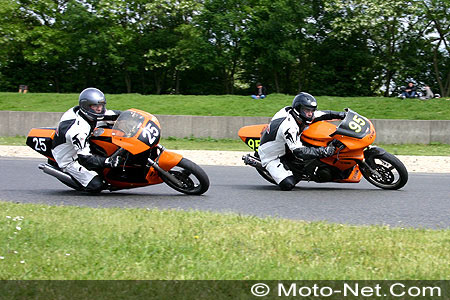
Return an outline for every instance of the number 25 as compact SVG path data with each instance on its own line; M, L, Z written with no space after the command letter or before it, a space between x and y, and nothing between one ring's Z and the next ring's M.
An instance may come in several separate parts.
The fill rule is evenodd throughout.
M43 138L39 138L35 137L34 136L33 141L35 144L35 150L40 151L44 151L44 153L47 149L47 147L45 143L45 139Z
M152 125L150 122L143 130L143 134L142 132L143 137L148 139L151 144L155 141L159 133L157 128L152 126Z

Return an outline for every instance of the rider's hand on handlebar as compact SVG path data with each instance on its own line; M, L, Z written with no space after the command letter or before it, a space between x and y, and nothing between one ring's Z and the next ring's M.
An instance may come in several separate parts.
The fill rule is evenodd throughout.
M345 144L344 144L340 141L336 139L334 139L329 143L332 144L337 148L340 149L342 149L346 147Z
M335 147L331 142L327 147L323 147L322 153L321 157L328 157L332 156L335 152L336 148Z
M115 168L119 166L123 161L123 157L119 156L110 156L112 157L108 157L105 161L105 166L111 168Z
M347 113L348 112L342 111L344 112L339 112L339 117L340 119L344 119L346 117Z

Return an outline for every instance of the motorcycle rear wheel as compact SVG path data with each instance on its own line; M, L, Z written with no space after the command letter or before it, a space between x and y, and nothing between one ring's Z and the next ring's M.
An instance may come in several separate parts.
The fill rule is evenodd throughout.
M182 193L190 195L200 195L206 192L209 188L210 183L207 175L203 169L193 162L188 159L184 158L178 163L178 165L167 172L171 174L182 183L178 185L169 180L162 177L165 183L172 188Z
M406 168L402 162L398 158L391 154L387 152L371 157L366 158L366 161L370 167L378 172L379 176L375 174L370 175L363 173L364 178L372 184L378 187L383 189L394 190L402 188L406 184L408 180L408 173Z

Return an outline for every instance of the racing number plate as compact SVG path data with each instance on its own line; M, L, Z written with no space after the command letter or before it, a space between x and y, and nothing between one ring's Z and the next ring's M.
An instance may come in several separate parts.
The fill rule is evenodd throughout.
M259 151L258 150L260 143L260 139L258 138L247 138L245 142L249 147L255 151Z

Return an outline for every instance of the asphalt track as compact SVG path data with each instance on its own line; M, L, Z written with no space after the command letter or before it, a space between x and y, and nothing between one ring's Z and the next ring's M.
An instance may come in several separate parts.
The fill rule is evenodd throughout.
M0 158L0 200L21 203L36 203L52 205L65 205L99 207L126 207L167 209L172 208L239 213L244 215L269 216L290 219L312 221L324 221L347 224L373 224L406 227L441 229L450 227L450 174L409 173L409 183L402 189L397 191L382 190L373 186L364 180L357 184L318 183L302 182L292 191L284 192L264 180L251 167L202 166L209 176L211 183L210 189L203 196L187 196L176 191L163 184L130 190L103 193L94 196L71 190L52 177L39 170L36 166L45 160L34 159Z

